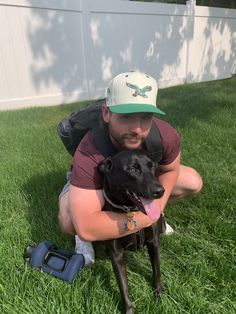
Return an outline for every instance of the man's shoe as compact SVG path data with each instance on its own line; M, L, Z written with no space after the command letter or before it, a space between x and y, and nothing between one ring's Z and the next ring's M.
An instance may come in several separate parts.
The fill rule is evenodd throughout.
M166 222L165 223L165 228L166 226L164 233L164 235L170 235L174 233L174 229Z

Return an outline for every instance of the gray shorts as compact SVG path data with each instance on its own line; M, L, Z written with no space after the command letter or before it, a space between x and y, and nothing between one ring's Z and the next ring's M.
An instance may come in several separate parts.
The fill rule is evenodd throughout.
M68 171L66 175L67 182L64 186L60 194L59 195L59 200L67 193L69 192L70 187L70 183L72 175L72 172L70 171Z

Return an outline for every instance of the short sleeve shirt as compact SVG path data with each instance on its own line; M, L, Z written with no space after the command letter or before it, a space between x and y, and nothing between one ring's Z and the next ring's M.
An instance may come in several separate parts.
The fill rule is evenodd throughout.
M73 163L72 168L72 175L71 184L80 188L89 189L93 189L98 190L103 188L103 182L102 177L97 170L97 166L105 157L99 152L97 148L91 132L88 132L84 137L80 143L74 155ZM162 159L159 163L162 165L167 165L173 162L178 155L180 151L180 137L175 129L165 121L155 118L153 120L157 126L159 130L162 144L163 154Z

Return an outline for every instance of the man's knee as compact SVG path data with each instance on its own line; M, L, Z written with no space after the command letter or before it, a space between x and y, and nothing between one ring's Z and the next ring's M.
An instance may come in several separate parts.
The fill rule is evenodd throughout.
M66 233L73 235L75 234L75 232L71 219L69 211L68 198L68 193L66 193L60 198L59 203L59 209L58 218L59 224L62 230Z
M201 177L199 173L194 169L193 168L189 168L190 174L189 172L188 184L187 188L191 194L196 194L200 192L203 186L203 182Z
M181 165L180 167L180 171L178 179L176 185L171 194L171 199L176 199L183 198L189 196L194 195L201 191L203 184L202 178L201 177L198 172L194 169L186 166Z

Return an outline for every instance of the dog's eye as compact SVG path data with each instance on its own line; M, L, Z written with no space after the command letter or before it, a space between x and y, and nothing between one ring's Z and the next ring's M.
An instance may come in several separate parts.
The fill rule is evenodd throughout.
M147 165L149 169L155 169L156 168L156 164L154 162L150 161L148 161Z

